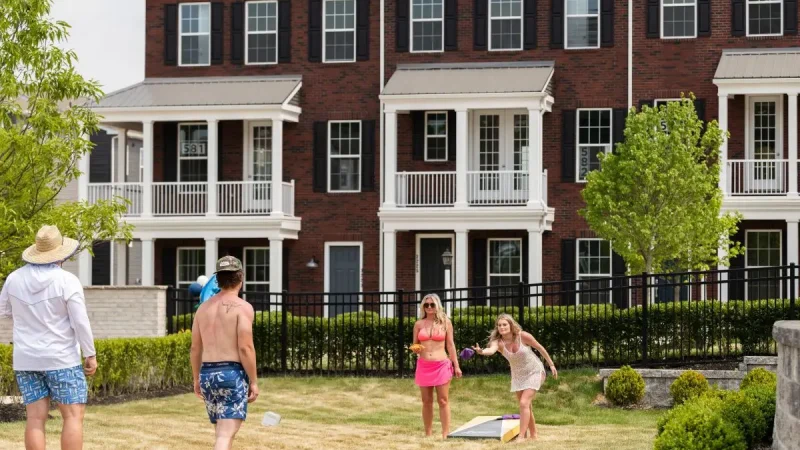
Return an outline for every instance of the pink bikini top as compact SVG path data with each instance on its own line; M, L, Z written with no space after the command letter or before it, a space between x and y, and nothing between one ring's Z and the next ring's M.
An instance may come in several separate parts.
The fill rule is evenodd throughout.
M446 332L440 332L439 333L437 329L431 337L430 331L424 328L421 328L418 334L418 338L420 342L425 341L432 340L438 342L444 341L446 338Z

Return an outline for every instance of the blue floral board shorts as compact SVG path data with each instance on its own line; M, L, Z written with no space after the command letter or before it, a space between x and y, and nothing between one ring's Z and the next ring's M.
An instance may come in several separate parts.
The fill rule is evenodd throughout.
M45 371L15 371L16 380L25 406L47 397L60 404L86 404L88 397L88 389L83 367L79 365L71 368Z
M234 419L245 420L247 415L249 380L243 367L239 362L218 362L208 363L204 362L201 367L199 379L200 387L205 403L210 422L215 425L219 419Z

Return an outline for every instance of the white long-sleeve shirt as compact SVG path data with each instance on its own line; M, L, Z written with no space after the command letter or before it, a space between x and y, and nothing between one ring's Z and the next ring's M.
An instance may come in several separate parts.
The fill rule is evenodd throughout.
M13 322L13 369L23 371L40 371L64 369L81 365L81 348L85 357L96 356L93 337L87 313L82 285L76 276L54 265L27 265L9 274L0 292L0 317L11 317Z

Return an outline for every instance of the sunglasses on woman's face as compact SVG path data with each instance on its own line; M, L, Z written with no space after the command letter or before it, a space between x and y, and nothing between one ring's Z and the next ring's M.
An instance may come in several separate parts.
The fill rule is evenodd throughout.
M434 308L436 307L435 303L424 303L423 306L423 308Z

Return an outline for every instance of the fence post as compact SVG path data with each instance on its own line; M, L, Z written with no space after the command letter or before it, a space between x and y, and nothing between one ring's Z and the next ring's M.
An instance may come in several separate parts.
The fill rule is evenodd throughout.
M795 320L797 316L796 311L796 281L798 277L796 273L797 266L793 261L790 265L790 293L789 320Z
M397 319L398 327L397 348L399 361L398 362L398 373L399 377L403 377L405 368L405 353L404 330L404 306L403 301L404 297L402 288L396 293L397 303Z
M287 291L283 291L280 295L281 309L281 318L282 316L280 335L281 352L280 356L281 358L281 368L283 372L287 371L288 340L288 316L286 298Z
M649 335L648 331L649 325L649 316L648 311L649 307L648 290L648 273L643 271L641 280L642 282L642 340L642 362L647 362L648 358L648 347Z
M167 303L166 308L167 330L167 334L174 334L176 331L176 300L177 296L175 295L176 291L172 286L167 288L166 297L166 301Z
M518 285L518 290L517 294L518 302L518 322L521 328L525 329L524 310L524 300L523 302L524 294L524 290L525 286L523 282L520 281Z

